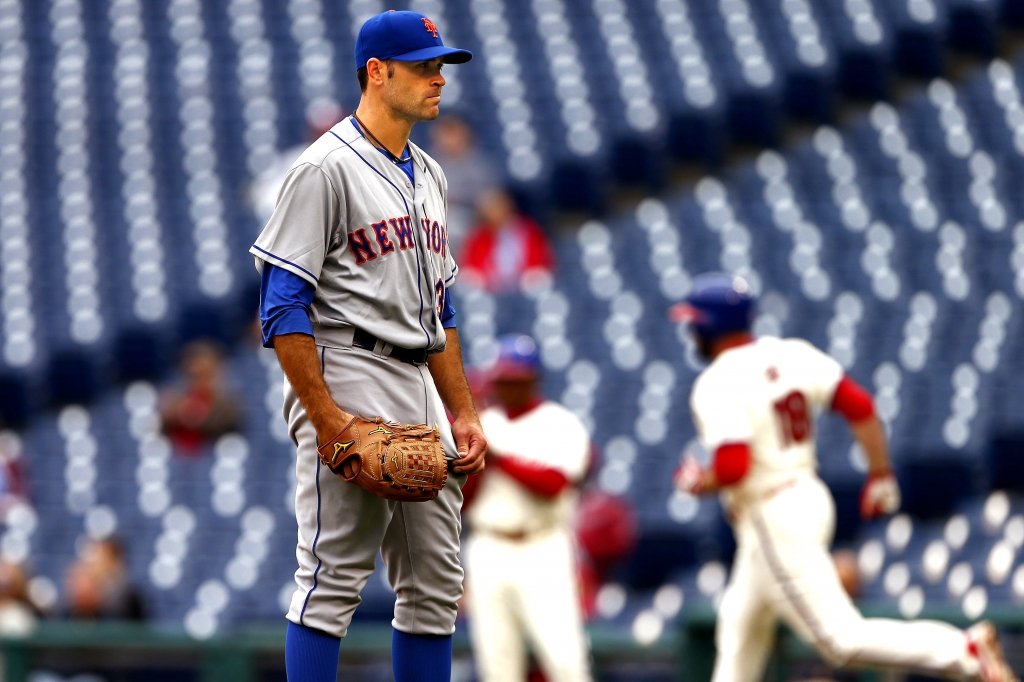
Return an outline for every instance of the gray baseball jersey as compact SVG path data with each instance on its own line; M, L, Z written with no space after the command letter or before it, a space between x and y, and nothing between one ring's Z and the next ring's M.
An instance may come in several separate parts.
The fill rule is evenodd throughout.
M408 144L414 163L415 187L406 174L361 136L349 116L311 145L292 166L281 190L275 211L251 250L260 271L264 260L301 277L317 287L310 315L317 336L320 328L355 326L366 331L385 342L405 348L443 351L445 336L440 319L445 291L454 281L458 268L450 251L445 227L447 183L439 166L417 146Z
M366 140L348 117L309 147L293 165L282 188L275 211L251 251L260 270L265 262L286 269L315 286L311 317L324 379L335 402L345 411L409 423L437 424L449 459L457 455L449 424L429 369L352 346L353 328L360 328L388 344L414 349L444 350L446 336L440 320L445 291L457 274L446 234L446 180L437 164L411 143L415 183ZM437 498L428 502L398 503L379 498L331 473L318 459L316 432L290 383L285 382L284 414L297 449L295 510L298 529L296 587L287 616L290 620L343 638L380 550L397 596L393 626L406 633L445 635L453 633L463 576L458 557L463 477L452 476Z

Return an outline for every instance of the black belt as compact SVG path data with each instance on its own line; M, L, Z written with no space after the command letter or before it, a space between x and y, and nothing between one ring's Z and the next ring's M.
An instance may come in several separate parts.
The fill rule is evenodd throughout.
M391 352L386 356L413 365L425 365L428 354L427 349L409 349L397 346L391 346ZM352 346L372 352L376 350L379 339L373 335L363 330L356 328L353 335Z

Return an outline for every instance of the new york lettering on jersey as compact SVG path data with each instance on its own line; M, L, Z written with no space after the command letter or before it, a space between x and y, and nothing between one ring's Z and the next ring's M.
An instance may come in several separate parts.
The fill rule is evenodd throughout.
M446 181L439 165L412 143L408 144L414 170L412 179L375 148L347 117L314 143L297 159L284 183L273 215L251 250L260 269L265 261L286 269L312 283L317 288L310 314L315 329L355 326L395 346L440 351L445 345L445 336L440 317L447 290L452 285L458 270L449 247L446 226Z
M362 265L374 259L379 255L385 256L396 251L396 243L389 237L389 228L397 239L397 249L403 251L415 248L412 232L410 215L397 218L389 218L369 225L376 243L375 247L364 227L348 233L350 249L358 265ZM424 243L426 247L443 258L447 257L448 237L446 228L437 221L422 217L421 223L424 234Z

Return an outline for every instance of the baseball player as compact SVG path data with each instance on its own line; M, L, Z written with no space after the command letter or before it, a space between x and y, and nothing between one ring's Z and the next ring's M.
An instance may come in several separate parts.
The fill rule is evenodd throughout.
M714 682L753 682L761 679L779 618L834 666L892 668L965 680L1011 682L1017 679L1004 660L994 627L985 621L963 631L942 622L863 619L843 589L828 552L834 528L834 502L816 472L814 415L825 407L845 416L870 465L859 509L865 518L896 512L900 503L899 488L890 466L884 429L874 414L871 395L845 375L839 363L801 339L754 338L750 331L754 302L747 283L741 278L712 273L698 277L686 302L672 309L675 319L688 321L700 353L711 363L696 380L691 394L691 411L701 441L714 458L706 470L693 459L685 459L677 475L677 485L693 495L719 491L735 533L738 546L730 579L718 613Z
M577 495L576 487L586 473L590 455L589 435L580 420L563 406L543 399L538 391L539 363L536 343L528 336L510 336L500 339L500 353L493 377L493 388L498 404L485 410L480 417L489 444L489 466L466 517L473 531L466 545L467 589L472 606L471 637L481 682L523 682L526 678L526 647L528 642L549 682L582 682L590 680L589 659L578 593L571 528Z
M486 444L467 384L449 291L458 271L446 239L446 179L436 163L408 139L414 122L436 119L443 85L442 65L467 62L472 53L445 46L432 20L415 12L386 12L368 19L356 37L355 56L362 96L358 108L311 145L292 166L280 192L275 211L251 251L261 274L261 318L265 345L274 347L286 376L284 413L297 448L295 509L298 528L296 587L287 616L286 669L291 682L336 681L339 648L380 550L396 597L392 659L397 682L450 680L451 640L464 576L458 559L463 475L482 471ZM422 497L401 497L420 484L410 478L403 489L382 457L397 426L424 442L400 452L402 465L433 467L430 457L439 441L454 476L430 469L444 485ZM450 429L445 407L455 416ZM387 485L397 494L384 497Z

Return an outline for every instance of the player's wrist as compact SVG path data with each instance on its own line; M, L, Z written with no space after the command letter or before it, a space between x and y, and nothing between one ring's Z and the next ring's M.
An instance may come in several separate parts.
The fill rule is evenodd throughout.
M673 480L676 487L683 492L693 495L701 495L706 491L707 487L708 472L694 459L687 457L680 465L673 474Z
M474 406L470 403L457 410L452 410L453 417L455 422L481 427L480 421Z
M331 409L330 407L318 413L316 416L310 415L310 420L313 424L318 436L318 439L322 442L326 442L338 436L345 428L351 420L353 416L336 406Z

